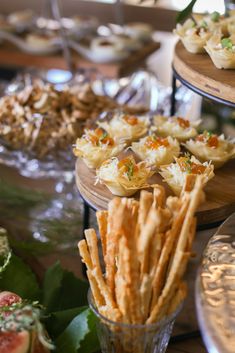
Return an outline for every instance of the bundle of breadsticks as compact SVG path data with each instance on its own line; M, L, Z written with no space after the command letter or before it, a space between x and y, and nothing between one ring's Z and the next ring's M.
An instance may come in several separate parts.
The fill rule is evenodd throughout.
M198 175L193 187L189 176L180 197L172 196L166 197L164 188L159 185L155 185L153 192L141 191L139 201L129 198L115 198L109 203L107 211L97 211L97 217L104 261L105 271L103 271L99 260L97 235L94 229L85 230L85 239L80 241L78 245L82 261L86 264L88 277L94 301L98 311L107 318L116 322L131 324L149 324L157 322L174 312L180 305L186 295L187 288L183 278L187 263L191 255L191 250L196 228L196 222L195 213L199 204L204 198L202 177Z

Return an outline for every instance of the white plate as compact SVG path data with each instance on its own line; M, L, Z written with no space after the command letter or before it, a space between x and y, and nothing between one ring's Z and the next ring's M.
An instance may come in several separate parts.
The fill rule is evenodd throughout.
M84 46L73 40L69 40L69 46L76 51L85 58L95 63L109 63L118 62L128 57L129 56L129 52L125 51L119 53L119 55L118 55L115 53L111 55L104 57L98 56L89 48Z
M35 46L30 45L26 40L22 39L16 35L3 31L0 30L0 39L9 41L21 50L26 53L34 55L46 55L56 53L61 47L61 40L58 38L51 40L45 47Z

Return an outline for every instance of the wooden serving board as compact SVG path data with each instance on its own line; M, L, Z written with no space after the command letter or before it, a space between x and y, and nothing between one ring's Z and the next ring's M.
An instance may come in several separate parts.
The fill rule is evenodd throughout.
M100 64L94 63L84 58L74 51L72 51L72 58L75 66L85 68L96 68L99 72L107 77L117 78L132 73L145 62L149 55L150 55L160 48L160 43L153 41L146 44L140 49L132 53L125 59L112 63ZM33 67L48 69L55 68L67 70L67 66L62 54L61 52L51 55L32 55L22 52L10 43L0 44L0 64L9 66L10 65L21 67Z
M173 61L173 66L177 74L186 82L193 86L200 91L213 96L218 98L224 101L224 103L231 103L235 105L235 70L217 69L210 58L208 54L191 54L186 50L181 42L176 43L175 51Z
M198 224L202 226L203 225L211 224L222 221L235 211L235 159L230 161L221 168L215 171L215 177L209 181L205 188L206 196L206 200L200 207L197 213L198 219ZM114 196L107 188L106 186L99 183L95 184L95 169L89 169L81 159L77 159L76 166L76 181L79 192L86 202L95 210L107 209L107 204ZM164 185L167 195L173 195L171 190L159 174L155 173L149 180L150 184L158 183L159 184ZM132 197L139 198L139 191Z

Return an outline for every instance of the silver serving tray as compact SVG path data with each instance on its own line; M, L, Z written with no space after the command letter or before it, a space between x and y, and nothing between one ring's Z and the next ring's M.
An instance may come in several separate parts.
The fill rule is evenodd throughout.
M196 284L196 305L199 324L204 342L209 353L235 353L235 212L223 223L215 234L210 240L204 252L202 262L198 274Z

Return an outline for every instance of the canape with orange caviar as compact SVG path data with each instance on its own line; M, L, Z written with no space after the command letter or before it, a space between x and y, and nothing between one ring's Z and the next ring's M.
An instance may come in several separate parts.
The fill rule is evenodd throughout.
M141 162L137 163L132 155L131 155L121 160L117 159L119 158L114 157L105 161L96 172L97 178L97 182L105 184L112 194L119 196L129 196L133 195L136 191L140 189L148 186L147 179L154 173L149 165L145 162Z
M157 115L158 116L154 116L153 120L154 122L154 126L153 130L156 131L156 134L161 136L164 137L170 136L177 139L179 141L185 141L196 136L197 132L196 128L200 123L200 121L198 121L192 122L184 118L180 117L172 116L174 117L168 117Z
M217 135L207 131L204 131L202 134L198 135L195 139L191 139L183 145L202 162L207 161L211 161L216 168L220 167L229 160L235 157L235 143L231 140L225 139L224 135Z
M80 138L77 139L73 151L76 156L83 159L86 164L89 168L96 168L100 166L102 162L111 157L115 156L124 149L126 143L122 143L117 141L113 138L103 129L99 127L94 130L85 130L85 134Z
M164 179L168 184L177 196L181 193L184 183L185 183L186 175L191 175L193 180L196 175L203 175L204 179L204 185L214 176L214 166L207 162L202 163L193 156L190 156L186 154L186 155L175 159L175 163L172 163L161 167L159 172Z
M180 147L179 142L171 137L163 137L157 136L153 134L148 136L141 139L137 142L132 142L131 148L141 160L145 160L147 162L151 165L158 167L162 165L171 163L174 159L174 157L178 157L180 151Z
M108 122L98 122L98 125L106 130L112 138L115 138L120 140L124 140L127 142L131 142L138 139L146 134L150 124L150 119L146 116L138 116L126 114L115 114L113 118Z

